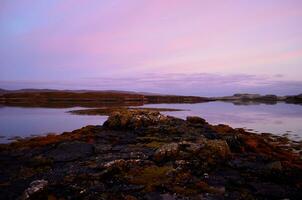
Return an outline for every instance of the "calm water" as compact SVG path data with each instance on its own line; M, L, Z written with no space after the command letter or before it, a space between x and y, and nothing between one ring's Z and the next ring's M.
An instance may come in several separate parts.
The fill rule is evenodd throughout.
M9 142L8 139L16 136L27 137L34 135L38 135L50 133L61 133L65 131L71 131L82 127L88 125L101 125L105 121L107 117L103 116L95 116L73 115L66 112L72 109L71 108L65 109L51 108L31 108L9 107L0 107L0 142L3 143ZM75 109L80 109L78 108L72 108Z
M162 112L165 114L185 119L189 115L199 116L206 119L210 124L221 124L219 123L227 124L235 128L239 128L252 129L256 132L262 133L263 132L273 133L278 135L282 135L288 133L290 138L296 140L302 140L302 105L280 103L273 105L262 104L258 105L235 105L231 103L219 102L207 102L209 103L191 104L160 104L146 105L142 107L171 108L183 109L187 111L169 112Z
M224 123L236 128L241 128L252 129L256 132L268 132L280 135L287 133L292 139L299 140L302 138L302 105L297 105L280 103L275 105L233 105L232 103L216 102L208 102L210 103L190 104L150 104L142 107L167 108L174 108L183 109L186 111L168 112L162 112L166 114L182 118L191 115L203 117L209 122L215 124ZM50 133L61 133L65 131L71 131L87 125L100 125L108 118L104 116L96 116L74 115L67 113L67 111L81 109L77 108L60 109L56 108L31 108L9 107L0 107L0 143L8 142L8 139L17 136L25 137Z

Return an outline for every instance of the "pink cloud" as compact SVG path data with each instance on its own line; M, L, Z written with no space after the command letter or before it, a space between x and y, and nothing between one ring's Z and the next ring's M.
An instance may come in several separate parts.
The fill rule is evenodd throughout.
M137 0L121 1L77 1L70 0L59 2L43 2L30 1L26 2L5 1L0 16L0 25L5 31L0 34L1 47L0 64L4 72L0 75L0 79L34 79L38 76L48 80L50 75L64 81L66 76L71 79L91 75L122 75L133 76L151 72L164 73L211 73L230 74L234 73L257 74L281 74L294 80L301 80L302 76L297 69L302 63L301 57L302 31L300 24L302 18L301 9L302 5L301 1L265 1L256 0L252 2L242 1L236 2L232 1L194 0L189 1L177 0L169 0L141 1ZM31 73L24 73L25 68Z

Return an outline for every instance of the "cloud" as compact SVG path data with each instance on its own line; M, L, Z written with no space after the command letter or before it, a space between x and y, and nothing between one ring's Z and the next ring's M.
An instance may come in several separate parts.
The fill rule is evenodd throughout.
M0 81L0 87L13 89L20 88L44 88L67 89L83 89L106 90L120 90L148 92L154 92L168 94L193 95L208 96L216 96L229 95L240 92L267 94L288 95L302 93L302 81L296 81L284 80L275 76L261 76L246 74L235 74L225 75L210 73L189 74L179 73L158 74L154 73L131 76L122 76L109 78L108 76L100 77L87 77L76 80L48 81Z

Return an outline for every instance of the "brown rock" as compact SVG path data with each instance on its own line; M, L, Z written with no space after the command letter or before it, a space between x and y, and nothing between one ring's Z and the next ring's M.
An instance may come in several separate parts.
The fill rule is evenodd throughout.
M169 158L176 157L179 152L179 144L177 143L168 143L170 144L166 144L162 146L158 149L156 151L154 155L154 158L156 161L160 161L166 158Z
M188 122L192 124L198 124L202 125L207 123L205 119L195 116L189 116L186 118L187 122Z

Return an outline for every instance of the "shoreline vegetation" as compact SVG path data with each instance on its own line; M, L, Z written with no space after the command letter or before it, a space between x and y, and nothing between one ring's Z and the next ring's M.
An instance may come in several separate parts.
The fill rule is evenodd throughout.
M270 134L256 134L240 129L234 129L226 125L212 125L199 117L189 117L185 120L163 115L157 111L149 110L136 110L126 109L113 112L102 126L87 126L80 129L58 135L41 136L0 145L0 192L2 199L132 199L240 199L302 199L302 142L291 141L287 138Z

